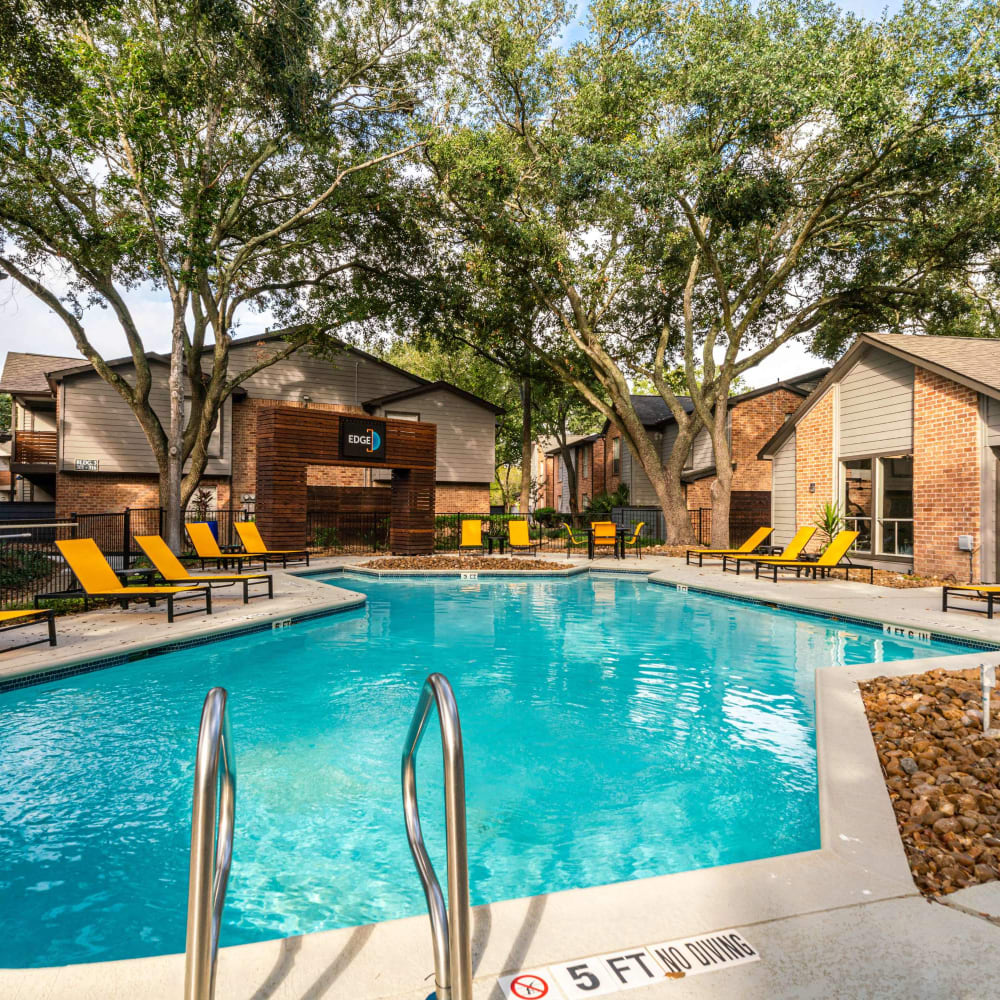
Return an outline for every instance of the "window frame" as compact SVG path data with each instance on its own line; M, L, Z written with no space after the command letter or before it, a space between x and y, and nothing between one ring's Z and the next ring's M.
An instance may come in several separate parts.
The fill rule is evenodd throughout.
M612 439L612 446L611 450L612 454L612 468L611 475L614 477L620 477L621 471L621 437L617 436Z
M857 521L847 512L847 463L865 461L870 462L872 496L870 520L870 546L864 549L852 546L850 552L882 559L912 562L914 553L885 552L883 546L884 516L883 512L884 476L885 463L894 459L913 459L913 452L887 451L839 456L838 471L839 478L837 496L839 505L847 530L857 530L848 521ZM895 524L908 522L911 526L911 538L914 538L914 518L892 518ZM913 490L913 479L911 473L911 497Z

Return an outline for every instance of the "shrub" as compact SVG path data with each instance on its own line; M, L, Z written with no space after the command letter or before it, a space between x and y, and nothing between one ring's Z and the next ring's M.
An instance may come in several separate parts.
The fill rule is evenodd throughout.
M584 511L590 513L610 513L614 507L628 506L629 490L627 484L621 482L613 493L604 492L596 495L589 500Z
M16 548L12 546L0 546L0 588L7 590L19 590L38 580L43 579L51 574L53 566L51 559L44 553L29 549Z
M548 526L552 524L556 516L557 512L554 507L540 507L535 509L534 514L534 519L540 524Z
M319 527L314 531L313 546L321 548L336 548L340 545L338 534L336 527L328 526L330 527Z

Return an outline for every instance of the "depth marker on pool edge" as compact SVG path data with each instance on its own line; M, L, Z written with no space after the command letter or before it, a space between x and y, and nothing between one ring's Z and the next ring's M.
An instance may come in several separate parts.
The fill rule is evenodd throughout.
M758 961L761 955L734 928L706 934L579 959L500 977L498 981L506 1000L541 1000L544 996L556 1000L602 996L660 982L679 979Z

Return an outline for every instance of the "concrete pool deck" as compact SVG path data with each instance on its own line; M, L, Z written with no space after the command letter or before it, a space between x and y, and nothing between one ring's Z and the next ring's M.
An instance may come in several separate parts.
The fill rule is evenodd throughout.
M498 903L474 909L475 1000L500 1000L499 975L723 929L735 929L760 952L761 961L638 988L634 996L741 998L787 997L980 998L996 992L996 974L986 956L1000 943L1000 926L979 914L1000 914L1000 882L964 890L936 903L922 898L911 880L857 686L858 679L1000 662L1000 653L976 652L897 663L817 670L817 732L821 826L821 849L777 858ZM426 916L224 949L220 951L217 997L244 1000L333 998L423 1000L433 988L430 936ZM933 610L940 591L899 591L840 581L772 584L656 556L626 563L598 559L593 569L655 573L655 583L682 585L984 641L1000 641L1000 622L987 622L983 616ZM0 970L0 997L56 999L179 997L183 980L183 955L37 970ZM162 612L95 612L103 623L90 645L85 628L61 618L78 660L104 655L95 649L151 646L169 639L194 637L207 625L204 616L189 616L168 629ZM276 600L251 602L250 615L268 615L261 606L285 601L321 610L329 585L276 572ZM209 626L239 626L247 612L237 599L225 621L208 619ZM367 558L316 564L309 573L331 572ZM0 671L8 662L57 651L37 646L21 656L0 657ZM151 638L147 622L122 623L131 615L164 622ZM335 587L333 605L350 606L348 580L344 592ZM281 606L271 617L290 613Z

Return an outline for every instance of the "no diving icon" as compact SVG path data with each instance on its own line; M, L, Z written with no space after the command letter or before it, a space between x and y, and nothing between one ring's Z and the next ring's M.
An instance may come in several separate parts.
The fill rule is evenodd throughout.
M549 984L541 973L526 972L512 977L506 985L505 994L517 1000L540 1000L549 993Z

